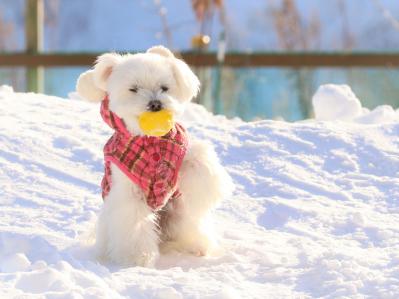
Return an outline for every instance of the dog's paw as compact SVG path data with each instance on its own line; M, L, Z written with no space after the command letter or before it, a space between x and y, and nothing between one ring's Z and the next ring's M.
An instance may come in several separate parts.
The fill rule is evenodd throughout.
M175 251L192 255L199 257L207 256L209 254L210 250L209 244L206 242L184 242L170 241L162 244L160 248L162 253L165 254Z
M124 267L136 267L134 266L142 267L153 268L159 256L159 252L149 252L147 253L140 253L121 256L118 254L117 256L113 255L108 256L107 260Z
M152 252L150 253L143 253L133 257L132 262L133 262L135 266L143 267L147 267L152 268L155 266L155 263L159 255L158 253Z
M194 255L198 257L200 257L207 256L209 252L209 247L205 245L201 244L191 244L190 246L186 248L186 250L189 254Z

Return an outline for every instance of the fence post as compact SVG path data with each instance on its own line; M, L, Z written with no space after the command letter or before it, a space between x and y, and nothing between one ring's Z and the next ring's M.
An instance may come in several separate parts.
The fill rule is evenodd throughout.
M33 55L37 54L41 52L43 47L43 35L44 13L44 7L43 0L26 0L25 9L25 26L26 48L26 53ZM42 65L37 67L31 67L27 68L26 73L26 78L27 90L33 92L42 92L44 86L43 82L44 78L44 73Z
M223 114L224 110L224 103L222 103L222 97L221 99L222 91L221 93L222 85L223 63L225 59L226 41L225 31L222 31L219 36L217 55L217 61L218 61L215 72L215 76L213 82L212 90L213 110L214 114Z

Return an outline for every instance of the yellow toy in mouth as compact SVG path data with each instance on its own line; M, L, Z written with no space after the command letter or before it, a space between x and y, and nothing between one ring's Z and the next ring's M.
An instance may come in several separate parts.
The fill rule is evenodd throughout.
M141 129L146 135L158 137L166 135L173 127L174 125L173 115L171 111L167 110L161 110L156 112L147 111L140 114L138 119L139 121L139 125Z

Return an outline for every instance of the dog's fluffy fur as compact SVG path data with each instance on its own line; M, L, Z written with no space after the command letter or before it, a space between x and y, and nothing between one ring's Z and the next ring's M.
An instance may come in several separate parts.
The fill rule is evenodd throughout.
M214 151L210 145L190 138L189 147L179 173L178 187L182 194L178 201L168 204L159 212L152 211L147 205L142 190L125 175L115 165L111 165L112 175L112 186L98 219L96 235L96 247L99 257L124 265L153 266L161 250L174 250L199 255L206 255L214 244L210 219L211 211L221 199L229 194L232 188L231 179L220 164ZM77 90L81 97L94 102L100 101L108 94L112 111L122 118L130 132L135 135L143 135L137 120L138 115L146 111L148 102L153 99L159 99L165 108L177 115L183 111L184 104L196 96L199 90L199 80L185 63L176 57L167 49L157 45L146 52L132 55L104 54L99 57L93 70L89 70L80 76L77 83ZM161 86L168 87L167 91L162 90ZM133 87L137 88L137 92L130 91Z

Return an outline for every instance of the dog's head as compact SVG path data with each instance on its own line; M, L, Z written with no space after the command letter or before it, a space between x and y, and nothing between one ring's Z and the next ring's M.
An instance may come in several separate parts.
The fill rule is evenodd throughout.
M198 79L185 62L175 57L171 51L161 46L151 47L146 53L122 55L111 53L100 55L93 69L82 74L79 78L77 84L77 91L80 96L91 101L101 101L108 93L110 109L124 120L127 127L135 134L143 134L138 124L138 116L145 111L155 111L166 109L177 115L183 110L184 104L197 95L200 83Z

